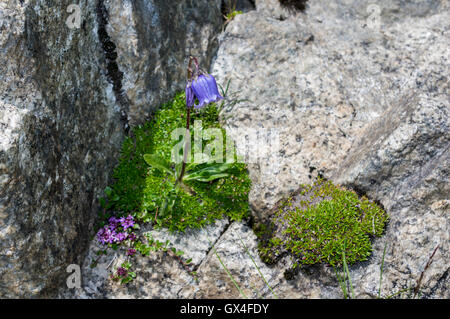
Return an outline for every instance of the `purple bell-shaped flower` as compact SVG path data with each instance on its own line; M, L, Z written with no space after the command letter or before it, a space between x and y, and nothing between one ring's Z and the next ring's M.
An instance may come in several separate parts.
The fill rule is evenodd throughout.
M193 105L196 109L201 108L211 103L216 102L223 99L218 90L217 84L215 79L212 75L206 74L201 74L196 78L194 78L192 82L188 83L186 90L186 100L188 108ZM199 104L194 104L194 100L197 97ZM189 91L192 90L192 92ZM193 93L193 95L190 94Z

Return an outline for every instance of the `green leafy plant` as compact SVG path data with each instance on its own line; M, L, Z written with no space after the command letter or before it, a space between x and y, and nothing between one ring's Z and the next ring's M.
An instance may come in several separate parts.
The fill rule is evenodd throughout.
M184 183L187 181L193 181L205 183L231 176L227 171L232 168L232 163L216 163L215 159L203 160L203 155L199 163L198 161L188 165L191 145L190 134L191 111L194 105L200 109L207 105L212 101L217 101L225 99L219 93L215 78L200 70L196 58L190 56L188 68L188 81L185 92L186 96L186 133L184 139L183 153L181 157L181 162L177 163L172 163L168 161L163 157L157 154L145 154L144 159L148 165L164 173L168 173L175 181L173 187L164 201L161 207L160 216L164 216L167 212L171 212L180 193L183 191L191 195L195 195L195 191ZM194 71L191 66L193 61L196 67ZM199 104L194 104L196 99ZM220 154L216 154L223 160Z
M198 164L188 164L185 172L183 176L181 174L181 164L176 165L168 162L164 159L154 154L145 154L144 159L147 163L154 168L170 174L179 183L175 185L189 192L193 192L182 182L187 181L210 182L220 178L228 177L230 174L225 172L233 166L229 163L213 163L209 164L205 167L199 167ZM175 169L171 168L175 165Z
M228 5L227 12L227 13L223 15L223 16L225 20L225 25L226 25L232 21L236 16L243 13L242 11L236 10L236 0L233 0L233 3Z
M371 238L381 236L388 218L382 208L364 197L360 198L355 192L334 185L330 182L319 178L313 185L303 185L298 192L280 204L271 222L276 229L270 238L260 245L260 250L263 260L268 261L275 259L285 253L292 255L296 261L294 267L309 264L324 263L334 266L341 265L343 253L347 264L352 264L358 261L366 260L370 255L372 250L371 243Z
M113 173L114 182L104 190L105 196L99 199L102 209L99 213L100 221L98 229L108 227L111 217L131 216L142 225L152 223L154 227L164 227L172 231L184 231L188 228L200 228L217 220L226 217L233 221L249 216L248 194L251 184L245 164L237 162L237 157L232 148L233 161L227 163L221 163L215 159L215 155L221 156L220 149L214 151L214 158L208 158L196 163L187 161L185 154L189 154L184 146L183 162L179 163L172 160L172 152L175 145L183 141L174 139L171 132L184 127L188 133L190 122L200 122L203 129L221 133L221 137L226 144L228 138L225 130L220 127L219 120L220 109L216 103L210 103L211 86L215 84L211 76L199 72L188 84L186 91L175 96L173 100L159 107L149 122L132 128L129 137L124 140L119 161ZM177 250L167 242L163 243L147 236L147 241L139 239L132 241L130 249L134 251L133 255L128 255L129 263L121 266L112 278L127 284L134 278L130 261L135 252L144 256L156 251L163 251L178 261L196 279L196 273L190 266L192 259L183 257L183 252ZM210 89L202 95L193 95L188 89L195 89L196 81L205 81ZM208 140L201 140L200 146L203 150L208 147ZM198 109L191 108L195 99L202 107ZM223 154L228 161L230 150L223 148ZM108 246L117 250L120 245L115 243ZM227 104L233 100L222 101L221 107ZM217 101L221 99L220 93L216 92ZM95 267L98 261L94 259L91 266Z
M251 184L246 165L238 162L235 154L235 162L225 166L227 177L212 179L218 171L223 171L222 166L211 175L211 168L201 171L210 165L214 168L215 163L187 163L185 177L179 185L175 187L181 168L171 161L172 149L181 141L172 139L171 132L186 125L186 98L184 93L180 93L171 101L161 106L155 113L151 121L132 128L130 135L123 143L119 162L113 173L113 183L109 185L101 202L103 206L100 216L102 221L108 220L112 212L117 216L133 215L140 224L152 223L157 227L165 227L172 231L183 231L187 228L199 228L225 217L235 220L240 220L249 215L248 195ZM199 110L194 110L191 114L191 121L202 121L202 129L220 129L225 145L228 138L226 131L219 126L219 110L217 104L213 103ZM154 154L150 161L154 165L149 165L145 159L145 154ZM209 141L203 140L201 146L203 148L207 147ZM223 151L224 157L229 150L224 147ZM169 214L160 212L165 210L172 212ZM209 182L199 181L211 178ZM188 186L184 189L181 185ZM164 208L165 202L168 207Z
M121 284L126 284L132 281L136 278L136 274L132 271L131 270L131 263L128 261L122 263L120 267L116 270L116 274L115 275L111 275L111 279L115 281L120 281Z

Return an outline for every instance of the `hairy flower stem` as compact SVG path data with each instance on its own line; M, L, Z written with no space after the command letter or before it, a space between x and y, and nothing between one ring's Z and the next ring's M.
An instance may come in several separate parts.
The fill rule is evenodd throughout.
M176 185L179 184L184 188L184 184L182 183L183 177L185 173L188 151L190 147L190 116L191 106L190 108L188 104L187 106L186 127L185 146L183 156L183 161L181 171L176 182ZM188 81L190 81L194 75L197 75L199 67L198 61L195 57L191 56L190 55L188 64L187 73ZM195 65L195 71L193 71L191 67L192 63L193 61Z
M181 171L179 176L177 182L181 184L185 171L188 153L190 146L190 107L188 107L187 110L186 130L185 145L183 156L183 161Z
M187 73L188 77L188 81L190 81L194 75L198 75L199 66L197 58L190 56L188 66ZM194 73L191 67L192 62L194 62L195 66L195 71Z

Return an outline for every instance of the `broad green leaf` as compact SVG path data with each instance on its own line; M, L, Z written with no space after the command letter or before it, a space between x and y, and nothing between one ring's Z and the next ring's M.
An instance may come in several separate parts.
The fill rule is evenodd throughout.
M167 213L171 212L176 201L178 194L176 193L170 193L166 199L165 199L163 204L161 208L160 215L162 217L166 215Z
M190 181L188 180L208 181L225 176L216 177L212 179L210 178L215 175L220 175L224 172L230 168L231 168L232 164L226 163L220 163L218 164L213 164L207 167L198 170L190 171L184 176L183 180ZM228 176L228 174L225 175Z
M220 174L215 174L203 176L191 177L190 181L191 180L195 180L201 182L209 182L220 178L227 177L230 175L227 173L218 173Z
M181 173L183 162L181 162L175 165L176 177L175 175L176 179L178 179Z
M171 168L171 164L161 157L155 154L145 154L143 157L147 164L157 169L167 172L174 176L174 172Z
M112 188L108 186L108 187L105 188L105 194L109 197L112 195L113 191L113 189Z
M106 199L102 197L100 199L99 197L99 202L102 208L106 208L107 204L106 203Z

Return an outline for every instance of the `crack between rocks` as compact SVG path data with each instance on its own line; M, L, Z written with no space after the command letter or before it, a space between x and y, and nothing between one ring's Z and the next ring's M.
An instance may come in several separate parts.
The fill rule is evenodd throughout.
M104 3L105 0L98 0L96 11L97 15L98 35L99 41L102 47L106 64L106 76L108 80L113 86L113 90L116 100L120 107L121 115L121 120L125 133L128 135L130 128L128 117L130 103L126 94L123 90L122 79L123 81L123 73L119 68L117 61L117 56L116 45L111 39L106 29L108 23L108 12Z
M212 244L206 252L205 256L193 269L194 272L196 272L207 258L210 252L217 242L220 240L231 225L233 223L228 217L228 223L224 228L220 234L217 238Z
M194 266L192 272L196 272L207 259L211 251L216 244L223 236L227 231L233 222L228 218L227 217L228 223L217 238L212 244L206 252L205 256L195 267ZM177 292L176 295L180 298L180 294L184 288L189 286L191 285L187 283L187 284L182 286ZM194 291L189 294L189 298L194 298L193 296L197 293ZM196 282L192 285L198 285L200 281L199 279L199 281L194 281Z

